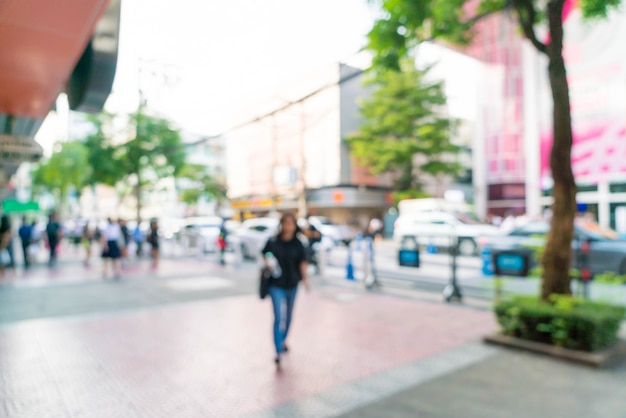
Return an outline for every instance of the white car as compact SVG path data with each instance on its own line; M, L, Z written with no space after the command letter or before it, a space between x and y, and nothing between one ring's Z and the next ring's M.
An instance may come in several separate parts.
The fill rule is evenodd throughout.
M477 221L469 214L465 214L435 211L413 213L409 215L402 215L395 221L394 240L401 243L406 238L414 237L419 245L426 246L430 245L442 248L450 248L453 242L454 237L458 237L458 248L461 255L476 255L478 250L478 238L499 235L500 231L497 227Z
M277 234L279 222L279 220L275 218L255 218L243 222L237 233L237 240L243 257L249 259L256 259L260 254L263 248L270 237Z
M209 216L207 217L190 217L185 220L185 225L181 232L181 243L186 248L199 248L203 253L208 253L217 251L217 240L219 236L221 226L223 221L221 217L217 216Z
M323 236L331 239L334 245L340 244L340 243L353 240L355 236L354 232L350 226L334 224L328 218L321 216L311 216L308 220Z

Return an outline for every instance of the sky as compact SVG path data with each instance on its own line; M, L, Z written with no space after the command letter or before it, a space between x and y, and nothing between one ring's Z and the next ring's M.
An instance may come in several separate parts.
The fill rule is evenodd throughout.
M322 70L335 63L352 59L366 42L365 36L373 22L374 12L365 0L239 0L217 1L183 0L129 0L123 2L118 67L112 95L106 108L115 111L132 111L138 104L138 86L142 89L150 107L174 120L183 129L205 135L218 134L241 120L242 110L277 95L283 85L317 69Z

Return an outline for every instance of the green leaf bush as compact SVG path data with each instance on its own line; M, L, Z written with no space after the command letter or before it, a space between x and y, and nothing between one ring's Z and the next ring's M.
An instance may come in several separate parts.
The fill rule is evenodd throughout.
M494 309L503 334L527 340L554 345L577 350L592 352L608 348L617 341L621 323L626 316L626 307L594 302L563 295L552 295L550 303L543 302L536 297L530 296L519 296L497 303Z

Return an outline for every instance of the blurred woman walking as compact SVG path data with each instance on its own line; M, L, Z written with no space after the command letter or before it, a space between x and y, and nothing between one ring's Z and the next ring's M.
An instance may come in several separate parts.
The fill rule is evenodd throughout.
M310 284L307 277L307 265L305 249L297 234L301 232L297 225L297 221L294 215L290 213L285 213L280 220L278 235L269 239L262 251L263 258L265 265L272 273L270 281L269 292L272 302L274 317L273 335L276 354L275 360L276 366L280 367L281 357L288 349L286 341L292 320L293 309L299 283L301 280L307 291L310 291Z

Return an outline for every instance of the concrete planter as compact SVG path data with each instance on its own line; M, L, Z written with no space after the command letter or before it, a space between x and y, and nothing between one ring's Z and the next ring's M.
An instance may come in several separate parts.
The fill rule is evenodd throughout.
M607 349L596 352L587 352L569 349L557 346L522 339L501 334L494 334L483 337L485 343L523 350L538 354L547 355L562 360L585 365L597 368L608 367L622 359L626 358L626 341L622 340L618 340L616 344Z

